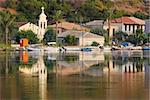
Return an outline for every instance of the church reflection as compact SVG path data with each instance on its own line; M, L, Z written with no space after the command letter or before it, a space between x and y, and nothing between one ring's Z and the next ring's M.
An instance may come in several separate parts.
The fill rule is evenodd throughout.
M38 76L41 80L47 79L48 74L52 74L51 73L58 75L68 75L81 74L86 74L94 76L98 75L97 76L104 74L119 73L128 73L145 72L145 70L144 63L142 58L131 58L129 59L128 57L124 58L119 56L119 57L114 56L110 55L106 55L103 53L96 54L83 52L70 54L71 53L61 54L54 54L44 55L44 53L41 53L38 55L36 63L33 64L28 64L28 59L29 61L28 55L29 55L27 51L24 51L20 56L20 60L23 61L24 64L19 67L19 71L22 73L27 74L25 75ZM46 56L46 60L45 58Z
M41 99L42 100L48 100L47 97L47 67L45 66L43 57L44 53L42 52L39 53L38 56L37 62L29 67L28 63L28 59L29 59L28 53L27 51L23 51L20 56L21 62L22 60L25 65L24 66L20 66L19 69L20 72L26 75L31 76L38 76L39 80L39 95Z
M149 92L140 92L149 89L149 76L150 72L149 59L145 58L142 56L136 57L131 54L127 56L117 55L104 54L103 52L97 54L95 53L82 52L78 53L52 54L46 54L42 52L36 53L28 52L24 51L19 54L16 58L18 62L20 59L19 68L19 77L14 78L9 76L8 80L4 80L0 77L0 91L4 97L6 94L15 99L23 99L27 100L29 99L36 100L39 98L43 100L54 99L59 99L63 98L71 100L74 95L75 99L79 99L76 97L79 97L86 100L89 94L94 96L92 98L103 98L109 100L121 98L123 100L129 99L133 100L133 99L137 100L140 96L145 99L148 99ZM10 84L9 87L5 84ZM35 95L31 95L31 93L34 94ZM10 68L9 72L11 72ZM10 91L6 90L10 89Z

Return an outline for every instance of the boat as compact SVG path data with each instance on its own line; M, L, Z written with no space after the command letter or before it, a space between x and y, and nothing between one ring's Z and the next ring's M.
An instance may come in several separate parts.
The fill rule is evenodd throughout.
M143 50L150 50L150 46L145 46L144 48L143 46Z
M44 48L44 51L55 53L57 53L61 51L62 50L58 47L48 47Z
M129 49L131 50L142 50L142 47L140 46L134 46Z
M103 49L105 51L110 51L112 48L109 46L104 46Z
M81 51L80 47L63 47L67 50L65 51Z
M86 47L82 48L81 47L81 51L90 52L92 51L92 48Z
M27 47L25 48L29 51L43 51L43 49L38 47Z

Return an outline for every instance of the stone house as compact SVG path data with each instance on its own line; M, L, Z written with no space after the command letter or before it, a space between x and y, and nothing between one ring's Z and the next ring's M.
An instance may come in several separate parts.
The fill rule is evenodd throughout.
M59 34L58 33L57 39L58 37L58 42L63 45L66 45L66 43L64 38L69 35L74 36L78 39L77 40L76 42L77 46L89 46L94 42L96 42L100 44L100 45L104 45L104 38L105 37L101 36L88 32L77 31L73 30L68 30L70 31L63 32Z

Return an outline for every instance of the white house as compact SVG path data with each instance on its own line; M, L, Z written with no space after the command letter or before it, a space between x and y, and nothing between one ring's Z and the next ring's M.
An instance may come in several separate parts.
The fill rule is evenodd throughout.
M19 31L24 30L25 31L30 30L36 34L38 33L38 26L32 23L29 22L19 27Z
M146 33L150 33L150 19L148 20L146 20L145 34Z
M58 34L57 38L58 38L59 43L60 43L64 45L66 44L66 43L64 38L69 35L74 36L78 39L77 40L76 42L78 43L75 43L79 46L88 46L92 44L94 42L96 42L100 44L100 45L104 45L104 37L102 36L97 35L89 32L85 32L73 30L71 30Z
M112 37L114 36L112 35L116 32L121 31L125 32L130 35L131 34L137 33L136 32L137 29L143 29L141 30L145 31L145 21L134 17L120 17L122 18L117 18L110 21L110 32L109 36ZM103 27L103 29L108 30L109 26L108 21L106 21Z
M41 41L43 39L45 32L47 28L47 21L46 17L47 17L44 12L44 7L40 8L42 9L42 11L39 17L38 26L37 25L30 22L27 23L19 27L19 31L24 30L25 31L30 30L34 32L36 34L37 34L38 37Z

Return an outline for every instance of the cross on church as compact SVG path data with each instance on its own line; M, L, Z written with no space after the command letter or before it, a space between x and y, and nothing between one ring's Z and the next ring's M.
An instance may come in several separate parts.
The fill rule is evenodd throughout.
M42 11L43 14L44 12L44 7L41 7Z

